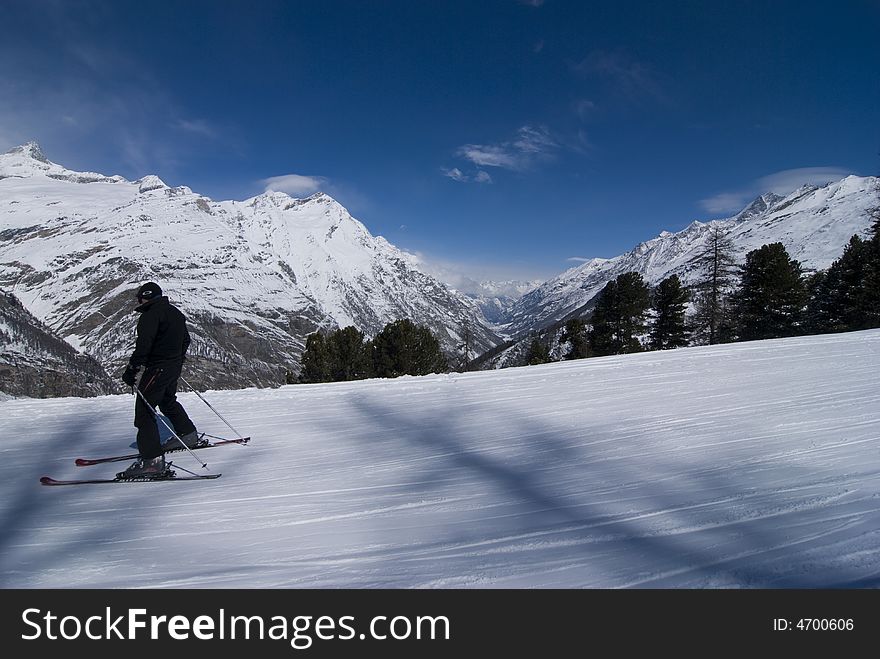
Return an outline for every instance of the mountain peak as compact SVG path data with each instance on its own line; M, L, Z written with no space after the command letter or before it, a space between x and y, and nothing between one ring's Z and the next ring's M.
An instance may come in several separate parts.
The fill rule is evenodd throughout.
M747 219L764 212L784 198L772 192L768 192L759 196L754 200L736 216L739 220Z
M5 154L20 154L45 163L49 162L38 143L34 141L28 141L26 143L9 150Z
M136 181L139 183L139 192L144 193L153 190L167 188L167 184L155 175L148 175Z

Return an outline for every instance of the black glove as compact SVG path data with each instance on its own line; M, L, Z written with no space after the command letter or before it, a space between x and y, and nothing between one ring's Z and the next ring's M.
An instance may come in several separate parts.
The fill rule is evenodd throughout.
M129 364L122 376L122 379L125 384L133 388L136 378L139 368Z

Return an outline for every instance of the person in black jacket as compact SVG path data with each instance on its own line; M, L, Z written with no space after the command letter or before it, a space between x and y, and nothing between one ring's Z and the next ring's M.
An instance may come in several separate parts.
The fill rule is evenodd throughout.
M119 478L156 478L164 476L169 469L164 460L164 450L180 446L180 440L190 448L199 443L199 435L193 423L176 397L178 381L190 340L185 317L163 294L158 284L149 281L138 289L135 311L141 314L138 321L136 346L121 379L129 386L134 388L139 370L144 369L137 387L141 395L136 396L134 424L138 429L137 442L140 459L125 471L119 474ZM157 405L170 421L176 436L163 446L160 442L155 409Z

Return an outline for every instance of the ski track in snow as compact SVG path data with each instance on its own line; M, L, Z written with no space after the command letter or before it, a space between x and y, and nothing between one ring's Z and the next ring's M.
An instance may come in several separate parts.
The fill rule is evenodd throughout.
M206 398L238 429L254 438L250 445L219 448L197 454L222 476L218 481L44 488L37 478L110 477L126 463L76 468L73 459L125 453L134 436L131 396L46 400L12 399L1 402L0 483L0 585L5 588L837 588L880 587L880 330L584 360L487 372L205 393ZM228 437L233 433L192 393L179 396L202 431ZM176 465L199 473L199 465L187 454L174 455Z

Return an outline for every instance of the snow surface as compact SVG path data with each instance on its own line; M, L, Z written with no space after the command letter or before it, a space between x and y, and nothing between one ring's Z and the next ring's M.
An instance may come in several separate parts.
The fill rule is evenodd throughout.
M76 468L72 459L126 452L133 437L131 396L86 399L6 400L0 404L0 517L0 586L7 588L289 588L498 588L770 588L879 587L880 579L880 330L591 359L498 371L207 393L206 398L233 426L255 438L250 446L213 449L199 453L222 478L217 481L44 488L37 478L109 477L126 464ZM203 432L232 434L193 393L180 396ZM193 457L182 455L175 463L199 471Z

